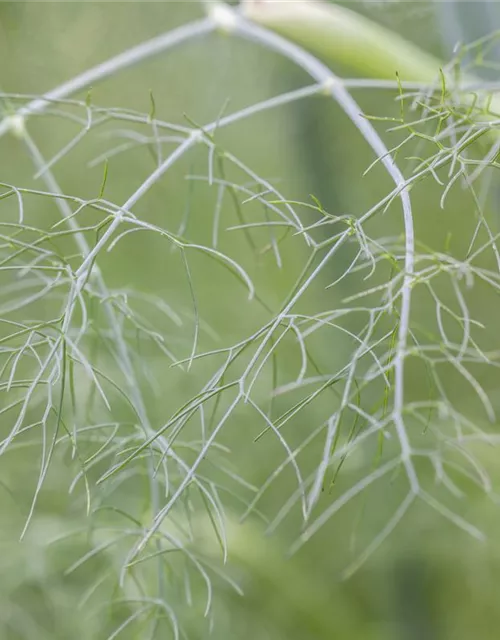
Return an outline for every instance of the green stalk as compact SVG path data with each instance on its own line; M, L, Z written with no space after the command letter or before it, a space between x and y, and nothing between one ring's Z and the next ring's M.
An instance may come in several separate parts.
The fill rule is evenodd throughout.
M241 9L245 17L276 32L306 49L328 64L341 64L368 77L396 80L396 73L402 81L426 84L440 83L440 75L445 65L443 61L418 47L398 34L351 10L322 0L242 0ZM482 91L482 100L476 103L471 90L462 92L464 106L487 104L490 113L500 114L500 96L495 93L489 101L487 92ZM464 73L460 79L463 86L471 85L481 86L481 79ZM476 119L484 120L486 113Z
M404 80L428 83L435 82L438 77L439 70L443 65L441 61L392 31L349 9L320 0L298 0L288 1L258 0L242 0L242 10L246 17L283 35L328 62L341 63L366 75L382 79L395 79L396 71Z

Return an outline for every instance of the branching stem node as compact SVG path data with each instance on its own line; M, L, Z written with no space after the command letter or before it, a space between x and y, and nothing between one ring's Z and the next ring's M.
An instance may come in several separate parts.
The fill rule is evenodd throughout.
M10 131L15 137L19 139L23 139L26 134L25 119L22 115L17 114L13 114L8 116L4 120L4 126L6 126L6 130Z
M221 2L210 2L208 6L208 14L217 26L218 30L224 33L229 34L233 33L237 26L238 17L233 9L225 3Z

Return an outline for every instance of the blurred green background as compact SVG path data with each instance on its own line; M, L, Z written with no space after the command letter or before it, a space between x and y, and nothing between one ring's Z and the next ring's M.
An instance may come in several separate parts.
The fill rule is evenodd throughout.
M470 483L463 483L465 497L451 500L451 507L486 532L486 543L477 542L427 506L416 503L381 548L351 577L342 581L341 572L375 538L404 495L405 480L399 476L377 486L340 512L291 559L285 553L299 532L300 515L297 511L271 536L265 536L262 521L255 516L238 525L244 507L230 493L224 498L230 515L228 571L245 592L243 598L222 580L214 580L214 617L212 628L203 617L203 589L196 578L188 589L184 563L167 559L164 565L167 605L178 613L189 638L296 640L345 638L349 640L458 640L498 638L500 618L497 602L500 567L497 506ZM0 638L108 638L135 610L131 591L122 596L114 578L130 542L125 538L68 572L90 550L131 525L119 515L96 514L88 525L82 483L69 495L68 488L79 468L67 446L56 450L27 535L19 542L40 472L40 438L32 434L4 454L0 462ZM341 112L324 97L314 97L246 119L216 134L218 143L275 184L286 198L308 202L312 193L330 213L361 215L392 188L380 166L362 179L361 174L373 159L370 150ZM40 94L115 53L202 15L198 3L4 2L0 4L0 90L7 93ZM210 35L127 70L92 88L93 104L149 112L152 89L158 118L183 125L212 122L224 110L230 112L310 82L288 62L252 44L221 35ZM224 230L239 221L230 196L225 198L221 216L220 248L243 264L255 282L261 301L247 302L245 292L232 275L202 255L189 256L201 325L199 352L238 343L269 318L265 305L276 311L300 273L309 253L301 238L291 238L283 247L283 269L277 267L264 232L251 232L255 249L242 232ZM166 241L147 233L131 234L99 262L109 286L161 296L184 321L180 327L160 319L176 358L189 358L194 328L191 295L182 260ZM191 242L210 243L217 190L204 180L185 180L189 174L207 176L207 152L199 148L182 159L138 205L135 213L174 232L187 223L186 236ZM349 3L439 56L448 57L455 35L442 29L458 19L465 39L477 38L499 18L486 13L486 3L409 3ZM184 375L153 345L145 343L136 359L144 364L140 377L151 423L159 426L205 383L214 366L201 359ZM471 194L453 189L443 210L439 209L440 187L428 179L412 191L419 240L439 251L453 229L452 246L458 253L469 243L474 227ZM220 441L232 451L221 459L257 488L283 460L283 448L270 436L254 442L263 425L248 407L237 408ZM64 192L87 199L99 196L104 163L88 164L119 142L124 129L150 135L144 128L115 122L94 128L53 170ZM122 204L156 166L152 145L141 145L109 160L105 198ZM0 139L1 182L44 189L19 139ZM29 131L46 158L50 158L77 133L80 127L55 113L30 119ZM151 515L146 480L140 475L127 480L109 496L95 493L96 504L119 508L148 522ZM305 303L311 310L333 309L351 292L349 279L339 288L324 290L353 259L347 248L313 286ZM476 318L486 323L485 349L494 349L498 339L498 299L480 288L468 300ZM333 491L321 496L320 510L365 474L373 463L374 449L367 448L345 464ZM335 333L324 332L313 347L320 369L333 370L347 358L352 345ZM327 416L331 400L324 397L287 426L289 441L296 445ZM272 520L296 486L289 469L265 496L259 508ZM388 116L399 113L392 92L372 91L355 93L365 113ZM136 619L117 638L173 638L167 620ZM26 220L42 229L59 219L53 198L26 198ZM220 551L213 536L204 532L210 525L194 506L194 527L200 549L221 568ZM483 427L484 419L469 388L450 378L451 399ZM296 348L285 342L279 351L277 384L293 381L300 363ZM399 209L395 206L373 223L377 238L402 231ZM411 369L406 391L410 399L428 397L428 383L418 367ZM414 324L434 331L431 303L424 298L414 307ZM476 454L494 479L499 476L495 448L481 447ZM496 409L500 408L497 371L480 374ZM53 315L60 301L48 300L32 307L35 318ZM453 11L454 5L474 5L475 24ZM493 230L499 230L493 183L488 213ZM1 220L16 219L15 202L0 203ZM99 363L114 375L121 375L109 354L98 353ZM114 397L115 420L131 419L125 403ZM266 371L257 392L263 400L274 381ZM257 202L242 208L247 221L263 213ZM84 404L89 391L83 376L77 379L78 400ZM242 185L249 178L228 168L228 179ZM317 447L304 462L306 469L313 469L321 449ZM2 433L9 433L11 415L0 417ZM421 475L432 485L434 473L422 463ZM153 320L158 318L139 301L137 309ZM69 240L59 248L68 256L74 249ZM7 287L13 276L5 273L0 284ZM109 419L96 409L92 421ZM89 474L94 481L109 463ZM341 75L352 76L350 69L334 69ZM3 303L13 294L1 294Z

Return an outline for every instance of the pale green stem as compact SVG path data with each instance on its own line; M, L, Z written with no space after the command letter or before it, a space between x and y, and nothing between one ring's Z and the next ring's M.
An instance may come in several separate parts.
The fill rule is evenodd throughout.
M442 62L399 35L350 9L320 0L293 0L287 1L261 0L243 0L241 5L244 15L251 20L276 31L312 52L326 61L341 64L370 76L387 79L394 79L397 71L402 79L430 83L436 81Z
M273 30L306 49L330 65L342 65L366 76L384 80L391 79L395 81L397 73L402 81L441 86L440 73L445 70L444 62L396 33L361 15L350 9L320 0L241 0L241 10L243 15L254 22ZM460 79L464 105L470 105L472 101L471 88L467 94L465 87L481 87L485 84L471 74L463 74ZM500 95L494 93L489 107L491 112L500 114ZM453 79L448 77L447 84L451 85ZM485 101L488 95L483 94Z

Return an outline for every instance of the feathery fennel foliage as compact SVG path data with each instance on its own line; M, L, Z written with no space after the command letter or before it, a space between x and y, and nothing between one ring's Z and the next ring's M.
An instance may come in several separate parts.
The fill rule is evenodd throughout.
M1 184L0 324L1 454L18 462L37 460L35 484L23 488L21 538L29 536L47 485L67 486L74 528L51 536L57 547L78 536L84 550L64 568L66 578L90 564L99 567L80 601L97 613L114 603L105 625L109 639L134 631L142 637L183 637L192 631L193 617L214 625L218 589L241 589L224 564L230 554L236 519L261 519L269 532L284 530L294 554L353 503L370 512L369 496L387 495L387 513L373 515L380 529L356 548L342 571L348 577L364 564L416 505L425 505L477 539L485 538L480 522L469 521L461 497L478 488L495 503L497 498L483 451L497 442L495 389L500 352L492 313L500 287L498 224L492 205L500 142L493 84L472 85L463 58L480 67L498 35L462 48L432 83L386 73L392 80L340 78L312 54L223 4L211 3L206 16L132 48L40 96L2 93L1 133L35 177L31 182L5 179ZM176 55L175 48L210 36L249 40L299 66L310 80L301 87L233 109L221 100L221 111L208 123L188 114L170 123L159 116L153 87L147 112L97 103L89 87L153 56ZM330 211L314 196L298 197L233 150L232 128L244 125L266 153L254 121L311 99L339 106L373 156L365 174L375 173L384 192L366 210ZM390 92L396 100L390 114L364 113L353 95L365 88ZM425 227L456 194L467 201L467 218L436 221L436 232ZM180 216L167 214L170 179L187 183L185 208ZM139 152L148 154L150 172L123 184L118 174ZM82 179L81 193L69 192L57 175L67 162ZM135 263L163 283L160 287L130 286ZM55 149L47 136L55 122L73 133ZM420 214L420 191L430 189L433 195L432 216ZM269 275L285 284L286 295L279 300ZM193 218L195 198L203 198L203 219Z

